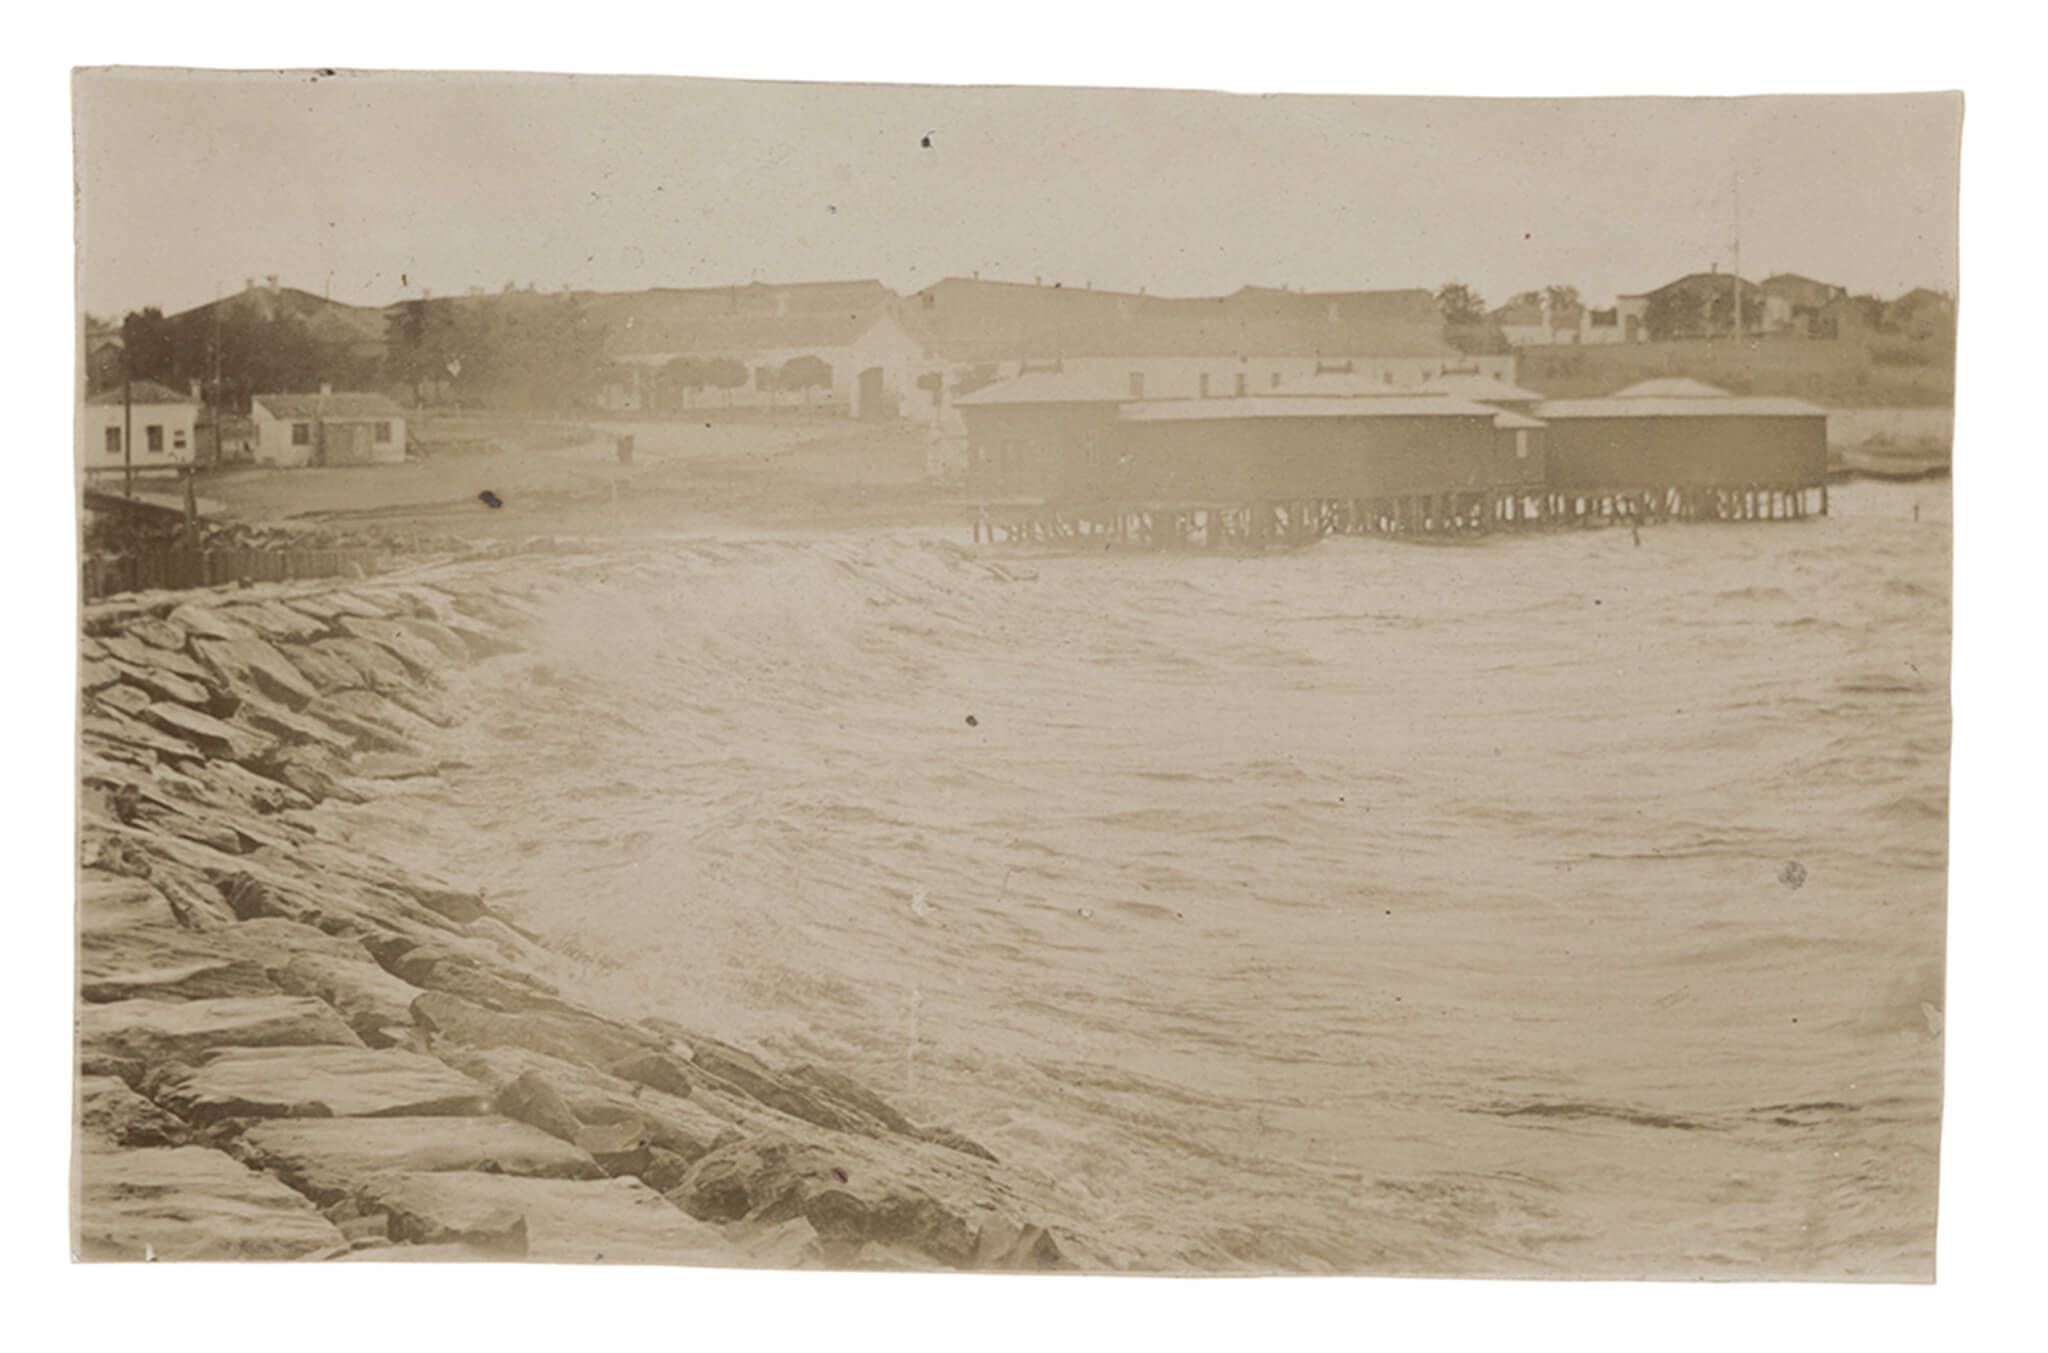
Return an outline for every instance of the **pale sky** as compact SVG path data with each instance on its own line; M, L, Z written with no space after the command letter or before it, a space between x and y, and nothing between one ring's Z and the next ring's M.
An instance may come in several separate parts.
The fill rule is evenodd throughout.
M1733 259L1739 194L1743 275L1795 272L1886 296L1917 286L1954 289L1959 98L1942 95L1696 100L1517 101L1251 96L1099 90L780 84L615 77L130 73L81 73L76 93L82 303L96 314L157 304L170 313L235 290L253 274L363 305L510 283L604 289L875 277L907 293L945 276L969 274L1180 295L1225 293L1247 283L1317 290L1472 284L1494 305L1516 291L1570 282L1595 304Z

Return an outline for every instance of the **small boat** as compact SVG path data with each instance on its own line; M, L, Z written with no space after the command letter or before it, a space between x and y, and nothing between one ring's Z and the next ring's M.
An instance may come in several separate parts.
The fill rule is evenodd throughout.
M1923 479L1948 475L1951 470L1951 447L1892 448L1871 446L1841 452L1842 466L1854 475L1869 478L1904 481Z

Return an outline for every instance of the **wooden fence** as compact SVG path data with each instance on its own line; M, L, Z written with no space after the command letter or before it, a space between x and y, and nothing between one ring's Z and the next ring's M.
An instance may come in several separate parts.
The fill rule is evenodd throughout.
M86 602L119 593L157 589L190 589L242 582L265 582L337 577L368 577L378 572L379 551L367 548L207 548L165 544L117 554L88 554L83 558L81 585Z

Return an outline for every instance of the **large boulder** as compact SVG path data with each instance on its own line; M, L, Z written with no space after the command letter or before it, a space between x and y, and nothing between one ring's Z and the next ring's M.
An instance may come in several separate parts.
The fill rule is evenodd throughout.
M206 757L250 762L260 758L274 745L271 739L251 729L225 722L201 711L170 702L157 702L146 707L140 713L151 725L189 743Z
M89 1149L96 1147L146 1148L189 1144L191 1134L189 1126L131 1088L125 1081L115 1076L90 1074L80 1077L78 1129L82 1145Z
M275 995L280 990L261 966L240 958L197 958L126 971L96 980L83 980L80 989L81 998L88 1003L103 1003L135 999L184 1000Z
M312 1117L476 1116L485 1109L482 1086L436 1059L395 1049L325 1046L321 1047L226 1047L206 1055L189 1068L168 1068L152 1078L149 1088L154 1099L188 1121L203 1126L229 1118Z
M358 667L315 644L292 644L281 650L315 688L322 693L364 685L364 674Z
M404 663L383 647L367 640L351 636L317 640L305 650L331 662L347 666L355 672L357 678L349 684L379 690L401 689L412 681L413 676Z
M169 902L162 892L145 879L134 878L98 870L85 870L81 878L77 911L78 931L83 936L147 925L169 925L175 921Z
M191 646L196 655L228 685L243 690L253 690L293 708L301 708L318 697L319 693L301 672L273 645L251 634L247 637L230 639L195 638Z
M472 1049L442 1048L441 1052L456 1066L511 1098L499 1102L500 1110L558 1134L580 1135L584 1126L632 1123L644 1126L648 1144L688 1161L694 1161L723 1141L735 1138L742 1126L757 1126L710 1094L681 1098L629 1082L614 1075L528 1050L512 1048ZM552 1108L558 1104L567 1109L571 1120L566 1122ZM540 1116L542 1104L549 1106L545 1123Z
M932 1159L907 1142L884 1143L838 1133L806 1139L783 1133L767 1133L727 1145L699 1159L667 1197L706 1222L772 1224L800 1216L812 1225L833 1262L852 1262L869 1247L891 1253L910 1252L939 1265L962 1268L999 1262L1016 1266L1037 1266L1040 1258L1060 1252L1057 1242L1020 1220L1007 1190L969 1164Z
M169 621L194 637L228 641L255 637L253 631L226 616L221 610L194 602L189 602L172 608L168 616Z
M456 996L430 990L414 1000L412 1010L415 1021L444 1041L480 1048L521 1048L592 1067L607 1066L649 1046L653 1040L623 1025L593 1016L551 1010L511 1013L491 1010Z
M530 1260L564 1263L641 1263L737 1265L746 1257L711 1228L683 1214L638 1179L619 1178L593 1182L536 1179L477 1173L400 1173L373 1180L358 1194L361 1205L389 1213L393 1238L428 1244L472 1242Z
M416 636L399 623L391 620L375 620L351 616L342 618L336 623L344 634L377 645L390 653L415 674L422 677L432 675L443 662L442 655L434 645Z
M403 1039L412 1028L411 1003L420 993L419 989L390 974L363 953L346 956L305 952L292 955L282 968L271 970L272 980L291 993L317 997L337 1009L364 1042L374 1047L389 1046Z
M176 625L155 616L142 615L131 617L120 626L125 633L153 647L168 652L177 652L183 649L187 641L186 631Z
M250 1169L222 1153L195 1145L144 1150L86 1151L81 1158L75 1240L77 1257L88 1260L291 1260L332 1249L343 1243L341 1233L302 1196L271 1176Z
M274 1171L304 1193L325 1204L351 1198L374 1178L395 1172L477 1171L511 1176L598 1181L605 1173L587 1154L532 1127L499 1116L461 1117L438 1116L359 1119L268 1119L251 1124L237 1140L235 1149L250 1161Z
M360 1040L334 1010L316 999L286 996L264 996L175 1001L139 999L84 1006L77 1015L81 1049L88 1054L133 1059L153 1066L170 1061L190 1061L219 1047L313 1046L332 1045L362 1047Z
M327 631L325 624L275 600L234 604L225 608L223 614L270 641L299 643L318 637Z
M199 708L208 707L215 697L214 691L201 681L169 671L113 660L111 664L125 683L145 693L153 700L167 700Z

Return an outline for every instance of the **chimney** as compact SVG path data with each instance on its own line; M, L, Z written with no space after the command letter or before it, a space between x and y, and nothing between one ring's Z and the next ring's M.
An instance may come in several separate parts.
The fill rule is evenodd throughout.
M332 395L333 391L331 383L327 381L322 381L319 388L319 392L322 397L328 397Z
M189 380L189 389L191 397L196 401L203 402L201 390L201 382L196 376Z
M245 291L254 291L256 288L256 280L254 276L245 276Z
M279 290L279 279L277 274L268 274L266 277L266 285L268 290L274 294Z

